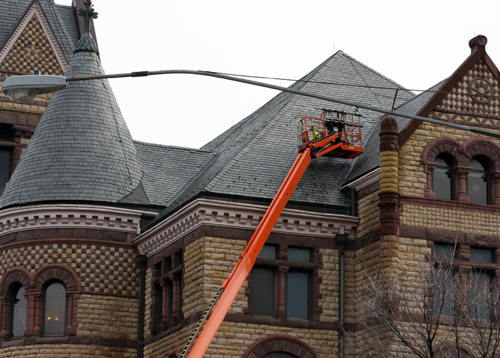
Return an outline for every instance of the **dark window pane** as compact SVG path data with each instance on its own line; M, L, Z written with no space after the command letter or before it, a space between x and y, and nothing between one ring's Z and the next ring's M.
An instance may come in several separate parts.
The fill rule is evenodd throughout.
M282 352L272 352L274 353L270 353L264 356L263 358L297 358L297 357L288 353Z
M271 259L276 259L276 246L272 245L264 245L260 252L258 256L258 258Z
M438 267L436 270L434 293L435 302L434 303L434 309L437 314L441 313L443 315L453 315L454 308L453 301L453 283L454 279L452 270L444 267Z
M276 285L275 270L267 268L254 267L252 271L251 282L251 300L252 314L257 315L270 316L275 317L276 313Z
M163 291L162 287L158 285L157 287L156 285L157 297L157 317L156 315L157 328L158 332L161 331L161 324L163 313Z
M468 286L469 294L469 311L472 317L478 319L491 319L491 313L491 298L492 288L491 275L489 272L479 271L472 271L470 274L470 285Z
M445 258L452 259L456 258L456 253L457 249L455 245L447 244L441 244L435 243L434 247L435 249L435 256Z
M470 251L470 257L471 261L487 263L493 263L493 250L489 249L471 248Z
M488 204L489 192L488 184L489 171L487 165L482 163L476 159L473 159L469 162L472 169L467 178L468 192L469 200L473 203L484 204Z
M309 319L309 274L304 272L297 272L289 271L287 274L287 318Z
M66 291L64 286L59 283L52 283L47 288L45 292L44 299L45 306L44 307L44 335L65 335L66 307Z
M450 160L446 160L445 158L438 156L435 160L437 165L433 173L433 190L435 194L436 199L449 200L454 200L454 174L452 165Z
M10 177L10 164L11 152L8 150L0 149L0 194L2 193Z
M27 302L25 296L24 297L25 290L23 286L21 286L14 290L12 296L11 301L12 307L11 312L12 316L11 321L11 337L23 337L26 325L26 316Z
M288 251L288 261L301 262L310 262L311 255L311 251L310 249L296 248L289 248Z

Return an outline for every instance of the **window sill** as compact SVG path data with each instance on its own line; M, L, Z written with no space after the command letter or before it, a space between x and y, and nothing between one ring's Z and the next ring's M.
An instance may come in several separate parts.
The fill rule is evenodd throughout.
M243 314L228 313L226 316L225 321L240 323L263 324L273 326L282 326L294 328L306 328L319 329L338 330L338 322L327 322L315 321L296 319L280 319L271 317L259 316L254 316Z

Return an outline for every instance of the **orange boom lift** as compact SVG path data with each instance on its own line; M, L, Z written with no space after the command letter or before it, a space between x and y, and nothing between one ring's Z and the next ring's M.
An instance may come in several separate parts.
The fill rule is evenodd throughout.
M339 158L353 159L363 153L360 124L358 120L361 115L354 113L348 113L337 111L324 110L319 117L305 117L298 121L298 156L296 160L250 240L230 275L222 285L203 315L189 339L181 355L184 358L207 317L211 314L205 326L201 331L200 335L189 354L188 358L202 358L223 321L232 303L255 263L257 257L287 203L306 170L312 159L326 155Z

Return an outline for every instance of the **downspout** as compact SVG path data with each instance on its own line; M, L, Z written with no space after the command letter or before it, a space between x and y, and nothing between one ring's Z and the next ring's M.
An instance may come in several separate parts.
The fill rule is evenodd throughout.
M140 255L137 260L139 267L139 291L138 314L138 318L137 341L137 358L143 358L144 354L144 326L145 294L145 281L146 271L147 257L144 255Z
M345 248L348 241L348 234L337 234L335 238L339 251L339 320L338 334L339 348L339 358L343 358L345 349L345 339L344 334L345 326L344 328L345 320Z
M350 197L351 201L351 216L356 216L357 214L357 199L356 201L357 192L355 188L351 188L351 193Z

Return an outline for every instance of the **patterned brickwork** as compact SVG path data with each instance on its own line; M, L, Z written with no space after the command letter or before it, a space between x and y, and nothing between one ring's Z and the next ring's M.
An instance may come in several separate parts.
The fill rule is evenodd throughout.
M130 248L101 246L86 244L77 245L65 244L51 244L47 245L37 245L13 248L0 251L0 273L15 267L23 267L33 274L42 267L49 264L63 264L73 269L81 280L83 292L123 295L130 296L138 296L138 274L135 261L137 256L136 251Z
M109 296L91 295L84 295L79 298L77 321L78 323L77 336L86 337L98 337L107 339L130 340L137 340L138 299Z
M364 197L358 201L358 213L360 220L359 225L356 232L357 233L356 237L361 237L369 233L374 231L380 227L380 210L378 205L380 200L379 197L379 191L377 191Z
M401 224L409 226L424 227L431 229L440 229L450 231L466 233L472 233L484 235L498 235L500 224L500 215L481 212L455 210L444 207L434 207L411 205L403 205L401 209Z
M458 113L473 113L477 115L500 116L499 106L500 102L499 95L499 84L482 58L473 67L459 82L456 86L445 98L436 109L439 111L444 111ZM463 120L467 122L482 125L487 124L491 124L498 127L498 123L497 119L475 118L471 117Z
M16 41L12 48L0 65L0 71L19 72L19 73L30 74L35 70L41 70L43 74L59 75L63 75L63 71L37 17L34 15L22 33Z
M80 345L58 344L48 344L41 346L23 346L6 348L2 349L2 358L17 358L21 357L28 358L59 358L82 357L96 357L131 358L137 357L135 349L131 349L99 346L91 345Z
M204 356L206 358L240 358L250 346L259 339L276 334L281 334L297 338L309 345L313 348L320 358L326 358L335 357L337 352L337 333L333 331L314 329L302 329L279 326L257 325L256 324L223 322L207 352ZM173 352L181 352L186 340L194 325L189 327L170 336L146 346L144 356L147 358L161 358L166 357Z

